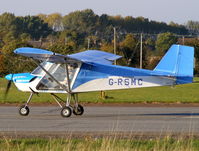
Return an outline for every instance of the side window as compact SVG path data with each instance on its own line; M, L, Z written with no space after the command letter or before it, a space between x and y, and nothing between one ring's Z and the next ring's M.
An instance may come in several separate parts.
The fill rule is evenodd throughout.
M66 68L66 64L53 64L48 71L58 82L59 80L59 83L66 87L68 86L67 73ZM45 74L45 75L39 83L37 87L38 90L62 90L61 86L50 77L49 75ZM78 66L75 62L74 64L69 64L68 68L69 72L69 80L72 81L72 79L73 79L76 72L78 68Z
M76 63L72 63L74 64L69 64L68 68L69 72L69 78L71 82L72 80L73 79L76 72L78 68L78 64Z

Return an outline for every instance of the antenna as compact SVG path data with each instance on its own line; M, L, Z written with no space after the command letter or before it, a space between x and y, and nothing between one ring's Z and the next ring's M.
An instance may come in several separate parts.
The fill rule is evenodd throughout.
M87 49L90 49L90 38L88 36L88 44Z
M142 53L143 49L142 44L142 40L143 36L141 32L140 41L140 69L142 69Z
M114 53L116 56L116 28L114 26L113 30L114 28ZM114 60L114 65L116 65L116 60Z

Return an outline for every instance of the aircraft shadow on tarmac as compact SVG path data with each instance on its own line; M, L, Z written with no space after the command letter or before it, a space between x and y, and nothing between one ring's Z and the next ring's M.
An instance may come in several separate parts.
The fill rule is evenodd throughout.
M136 114L136 116L199 116L199 113L158 113L150 114L152 113L148 114Z
M87 114L83 116L80 117L85 118L96 118L100 117L98 118L109 117L107 118L116 117L128 117L143 116L155 116L153 117L158 116L180 116L178 117L183 116L199 116L199 113L192 113L188 112L190 113L144 113L138 114L134 113L136 114L129 113L131 114L125 113L121 113L117 114L119 113L115 114L116 113L108 114L96 114L90 115L92 114ZM60 110L58 109L53 109L49 110L41 113L44 114L42 113L46 114L56 112Z
M180 116L178 117L183 116L191 116L189 117L194 116L199 116L199 113L151 113L147 114L148 113L144 114L106 114L100 115L102 114L98 115L99 114L91 115L87 115L82 117L89 118L93 118L91 117L95 118L99 118L98 117L100 118L105 117L103 118L109 117L107 118L116 117L129 117L144 116L142 117L147 116L155 116L153 117L157 116L161 117L159 116Z
M89 118L93 119L92 118L94 119L99 118L118 118L116 119L121 118L128 118L133 117L131 118L138 117L159 117L174 116L180 117L189 116L187 117L196 116L194 117L199 116L199 113L159 113L155 114L157 113L151 114L152 113L148 114L116 114L112 113L114 114L105 114L101 115L103 114L88 115L88 113L86 116L86 114L82 116L78 116L74 118L79 118L84 119Z

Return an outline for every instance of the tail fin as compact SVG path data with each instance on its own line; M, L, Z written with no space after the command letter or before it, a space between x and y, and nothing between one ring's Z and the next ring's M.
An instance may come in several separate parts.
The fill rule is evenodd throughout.
M155 68L154 71L158 71L170 73L172 75L176 77L176 84L192 83L193 79L194 58L194 49L193 47L178 45L172 45L168 51L159 63Z

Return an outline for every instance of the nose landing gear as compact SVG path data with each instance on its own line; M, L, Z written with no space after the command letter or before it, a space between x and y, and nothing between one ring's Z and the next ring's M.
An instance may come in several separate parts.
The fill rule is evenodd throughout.
M30 110L28 106L28 104L31 100L34 93L32 92L29 97L25 105L22 105L19 109L19 114L23 116L27 116L29 114Z

